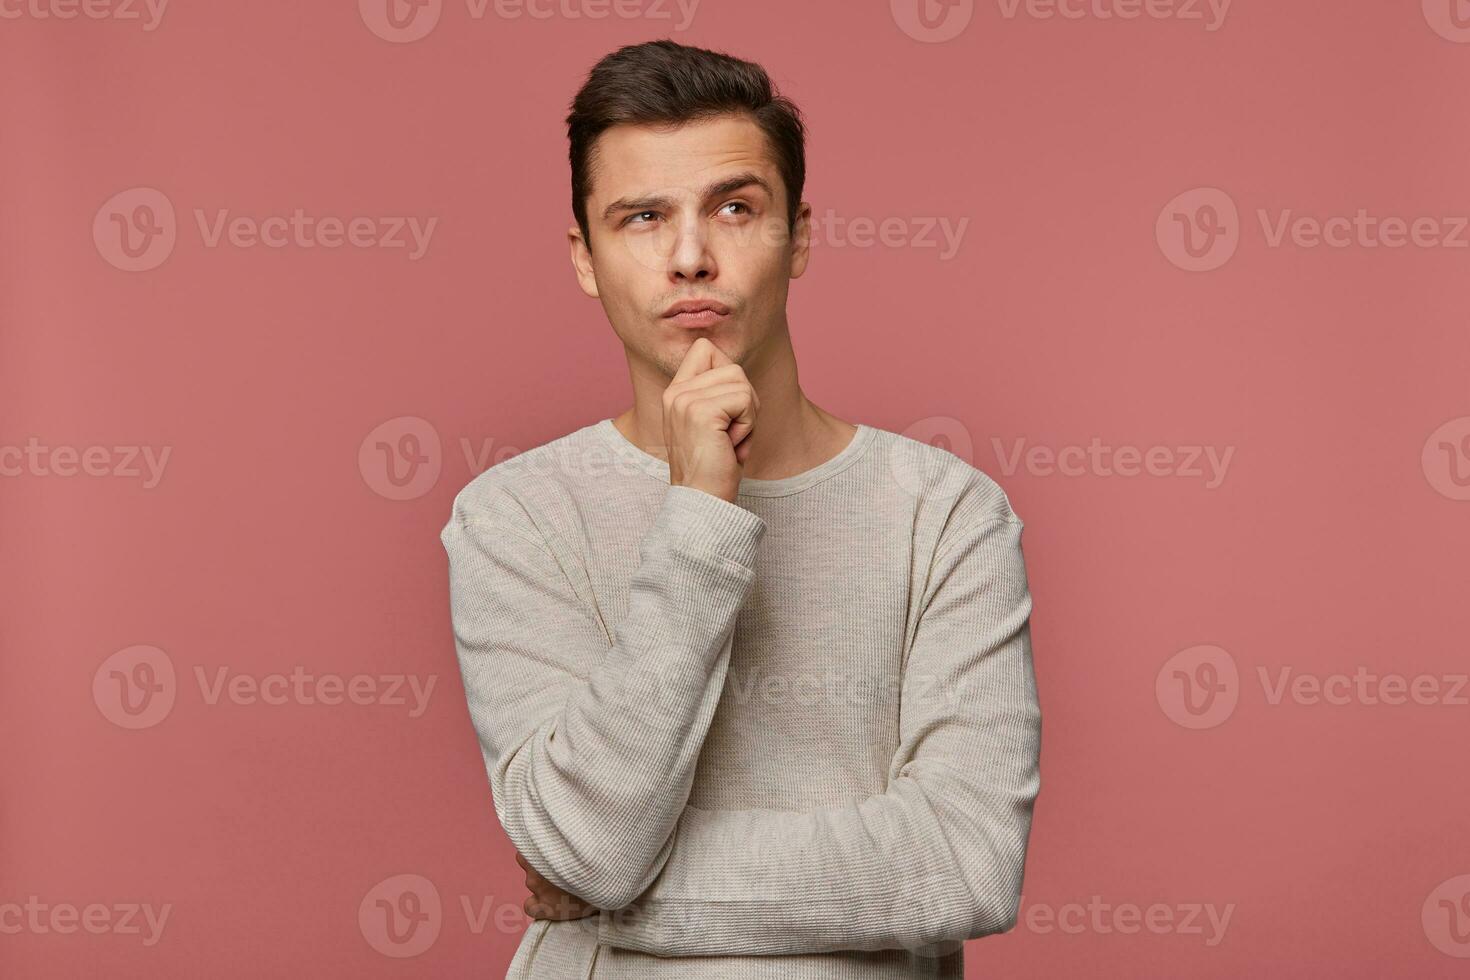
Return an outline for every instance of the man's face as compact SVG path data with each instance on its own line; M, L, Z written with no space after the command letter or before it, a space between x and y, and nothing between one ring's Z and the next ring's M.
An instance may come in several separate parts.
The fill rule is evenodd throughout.
M786 331L785 309L789 280L802 274L807 260L807 205L802 205L794 237L787 227L785 189L761 129L745 115L725 115L671 129L651 126L616 125L597 140L591 192L587 201L590 253L575 225L570 231L573 263L584 292L600 299L612 326L630 354L672 379L689 347L703 335L742 366L772 338ZM705 319L667 317L670 306L683 300L712 300L729 309L727 314Z

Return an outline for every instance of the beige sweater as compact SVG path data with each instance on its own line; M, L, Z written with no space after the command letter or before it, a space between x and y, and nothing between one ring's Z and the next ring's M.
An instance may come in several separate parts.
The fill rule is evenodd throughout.
M801 474L777 480L742 480L737 504L669 482L668 464L634 446L606 418L490 468L461 490L441 536L449 557L452 615L461 672L500 823L517 850L549 881L609 912L570 922L534 921L523 936L507 977L541 980L962 977L962 940L1010 929L1016 919L1039 768L1040 719L1030 645L1030 599L1020 541L1023 525L994 481L947 451L865 424L839 455Z

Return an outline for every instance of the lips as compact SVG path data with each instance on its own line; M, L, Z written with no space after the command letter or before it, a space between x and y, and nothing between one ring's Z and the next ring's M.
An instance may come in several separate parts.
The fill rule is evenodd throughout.
M671 305L664 313L665 318L677 317L682 314L692 314L711 313L720 316L728 315L730 311L727 305L711 300L684 300Z

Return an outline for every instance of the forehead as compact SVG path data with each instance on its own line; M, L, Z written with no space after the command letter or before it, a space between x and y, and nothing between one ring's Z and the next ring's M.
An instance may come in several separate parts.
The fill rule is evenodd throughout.
M594 151L591 200L604 202L636 195L682 191L694 192L727 174L748 170L762 174L775 189L779 183L778 171L764 133L752 119L743 115L724 115L671 127L666 126L621 124L609 128L600 135Z

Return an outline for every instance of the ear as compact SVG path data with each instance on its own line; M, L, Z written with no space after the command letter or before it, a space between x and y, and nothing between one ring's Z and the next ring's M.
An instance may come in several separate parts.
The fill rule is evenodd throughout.
M589 245L585 240L578 225L574 224L568 230L568 239L571 252L571 259L580 288L588 297L597 298L599 294Z
M797 279L804 273L809 259L811 206L809 202L802 201L792 227L791 244L790 278Z

